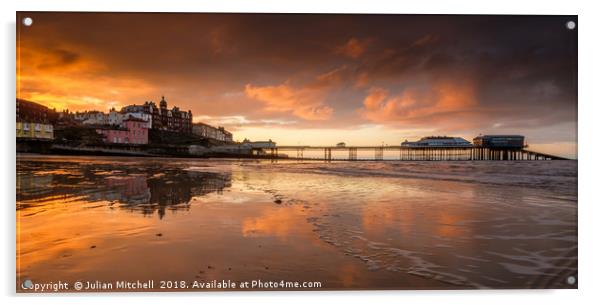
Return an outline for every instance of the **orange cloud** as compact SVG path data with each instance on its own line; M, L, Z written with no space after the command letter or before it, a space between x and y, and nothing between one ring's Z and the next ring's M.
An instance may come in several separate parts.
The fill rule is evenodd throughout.
M254 86L248 83L245 87L245 93L248 97L265 102L265 111L282 112L289 112L298 117L307 120L325 120L331 117L334 109L324 104L323 93L318 90L307 88L294 88L287 82L277 86Z
M319 87L330 87L334 86L339 85L343 82L349 73L347 65L342 66L322 74L318 75L315 82L312 86Z
M141 79L124 77L111 77L109 67L90 56L83 56L70 50L69 45L54 49L49 49L38 47L18 48L17 73L17 97L37 102L60 111L67 108L73 111L82 110L107 110L112 107L119 107L132 103L131 96L137 94L144 95L152 93L152 87Z
M363 106L358 112L365 118L372 121L381 122L397 122L402 123L416 121L424 118L451 113L472 112L478 104L475 93L474 86L469 82L460 82L442 82L438 83L427 90L422 90L414 88L409 88L403 91L400 95L392 96L388 90L382 88L374 87L370 89L368 94L363 101Z
M341 54L351 58L355 59L359 58L362 54L364 54L368 46L368 40L361 41L356 38L352 38L347 41L344 45L337 47L335 51L337 54Z

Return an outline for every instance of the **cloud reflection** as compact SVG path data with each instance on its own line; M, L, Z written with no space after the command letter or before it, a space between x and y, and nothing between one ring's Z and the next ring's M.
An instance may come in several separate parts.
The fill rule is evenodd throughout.
M43 204L47 207L49 201L71 201L84 200L88 202L105 202L110 205L114 205L127 210L134 211L147 215L158 214L159 218L164 218L166 210L187 210L193 197L205 195L211 193L219 193L230 186L231 175L227 173L222 173L195 171L189 171L156 163L152 166L141 169L132 164L127 167L120 166L108 163L103 164L89 163L28 161L20 164L17 176L17 209L25 210L34 208L38 205Z

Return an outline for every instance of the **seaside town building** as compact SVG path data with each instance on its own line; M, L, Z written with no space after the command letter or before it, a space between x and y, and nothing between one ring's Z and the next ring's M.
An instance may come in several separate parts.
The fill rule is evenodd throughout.
M144 120L134 117L128 117L122 121L122 126L118 127L108 125L99 127L96 129L97 133L103 135L105 143L120 144L148 144L148 122Z
M225 142L233 142L233 138L232 133L228 132L224 127L216 127L203 123L194 123L193 125L192 132L193 134L201 136L205 138L213 139Z
M124 115L122 112L118 111L115 110L115 108L111 108L108 114L108 118L107 118L109 126L110 125L121 125L123 121L124 117Z
M58 115L55 110L33 102L21 99L16 99L16 137L23 139L31 139L52 140L54 137L54 128L53 123L57 121Z
M129 105L122 108L120 112L115 112L116 121L127 119L129 117L134 117L148 122L148 128L152 130L153 122L153 117L147 106L143 105Z
M122 122L128 118L134 117L148 122L149 129L163 130L184 133L192 133L192 111L181 111L176 105L171 109L167 109L167 102L163 96L158 107L153 101L148 101L140 105L131 105L123 107L119 112L113 108L107 114L97 111L76 112L74 118L84 124L93 125L122 125Z
M72 113L67 109L64 110L58 113L58 120L73 120L74 118L74 114Z
M18 121L16 124L16 137L19 138L35 139L52 140L54 137L53 126L52 124L44 123L26 122L22 122Z
M227 143L233 143L233 135L223 127L216 127L202 123L192 124L192 111L181 111L178 106L168 109L167 102L163 96L158 106L153 101L148 101L143 104L125 106L118 110L111 108L108 113L95 110L71 113L67 110L57 112L39 104L17 99L17 122L20 122L17 129L17 136L48 138L54 131L53 122L64 125L76 126L80 124L87 125L106 137L105 142L111 143L148 144L149 129L189 134L193 134ZM39 124L50 124L50 126L44 126ZM140 127L147 130L138 130Z
M223 136L223 141L228 142L233 142L233 137L232 133L225 130L224 127L218 127L218 128L220 132Z
M190 110L186 111L181 111L178 107L174 106L171 110L167 108L167 102L163 95L158 108L155 103L151 101L146 102L142 105L132 105L140 108L139 109L144 112L150 114L151 129L173 131L187 133L192 133L192 113Z
M93 111L76 112L74 115L75 120L79 121L84 124L89 125L104 125L108 124L108 119L107 115L100 111L92 110Z

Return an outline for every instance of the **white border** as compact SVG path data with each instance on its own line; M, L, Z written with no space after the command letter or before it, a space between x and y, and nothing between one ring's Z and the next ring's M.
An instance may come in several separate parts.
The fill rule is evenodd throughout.
M598 194L599 185L601 144L600 131L600 81L602 48L600 43L601 11L595 1L539 1L509 0L493 2L489 1L395 1L374 0L366 1L352 0L332 1L296 0L292 1L260 0L191 1L183 0L134 0L130 1L118 0L91 1L71 0L20 0L2 4L2 38L1 56L3 71L1 85L7 107L3 108L1 135L3 142L1 153L3 179L0 184L4 197L2 219L2 274L0 281L3 303L44 304L86 303L101 304L108 302L149 303L172 303L174 298L179 302L226 302L230 303L249 302L266 304L285 303L303 303L320 301L357 304L389 302L419 304L447 303L470 304L523 304L527 303L556 304L592 303L599 300L600 249L602 242L598 236L602 203ZM95 297L84 295L16 296L14 292L15 270L15 211L13 203L15 196L15 146L14 142L15 56L15 14L16 10L25 11L91 11L202 12L293 12L316 13L418 13L441 14L545 14L578 15L579 47L579 160L579 290L505 290L479 291L386 291L301 293L297 292L208 293L108 294Z

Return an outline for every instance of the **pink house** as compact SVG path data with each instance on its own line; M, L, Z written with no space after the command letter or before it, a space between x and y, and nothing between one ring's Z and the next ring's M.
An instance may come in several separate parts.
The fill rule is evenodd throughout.
M130 117L125 119L121 127L98 128L97 132L105 136L105 142L108 143L131 144L148 144L148 122L138 118Z

